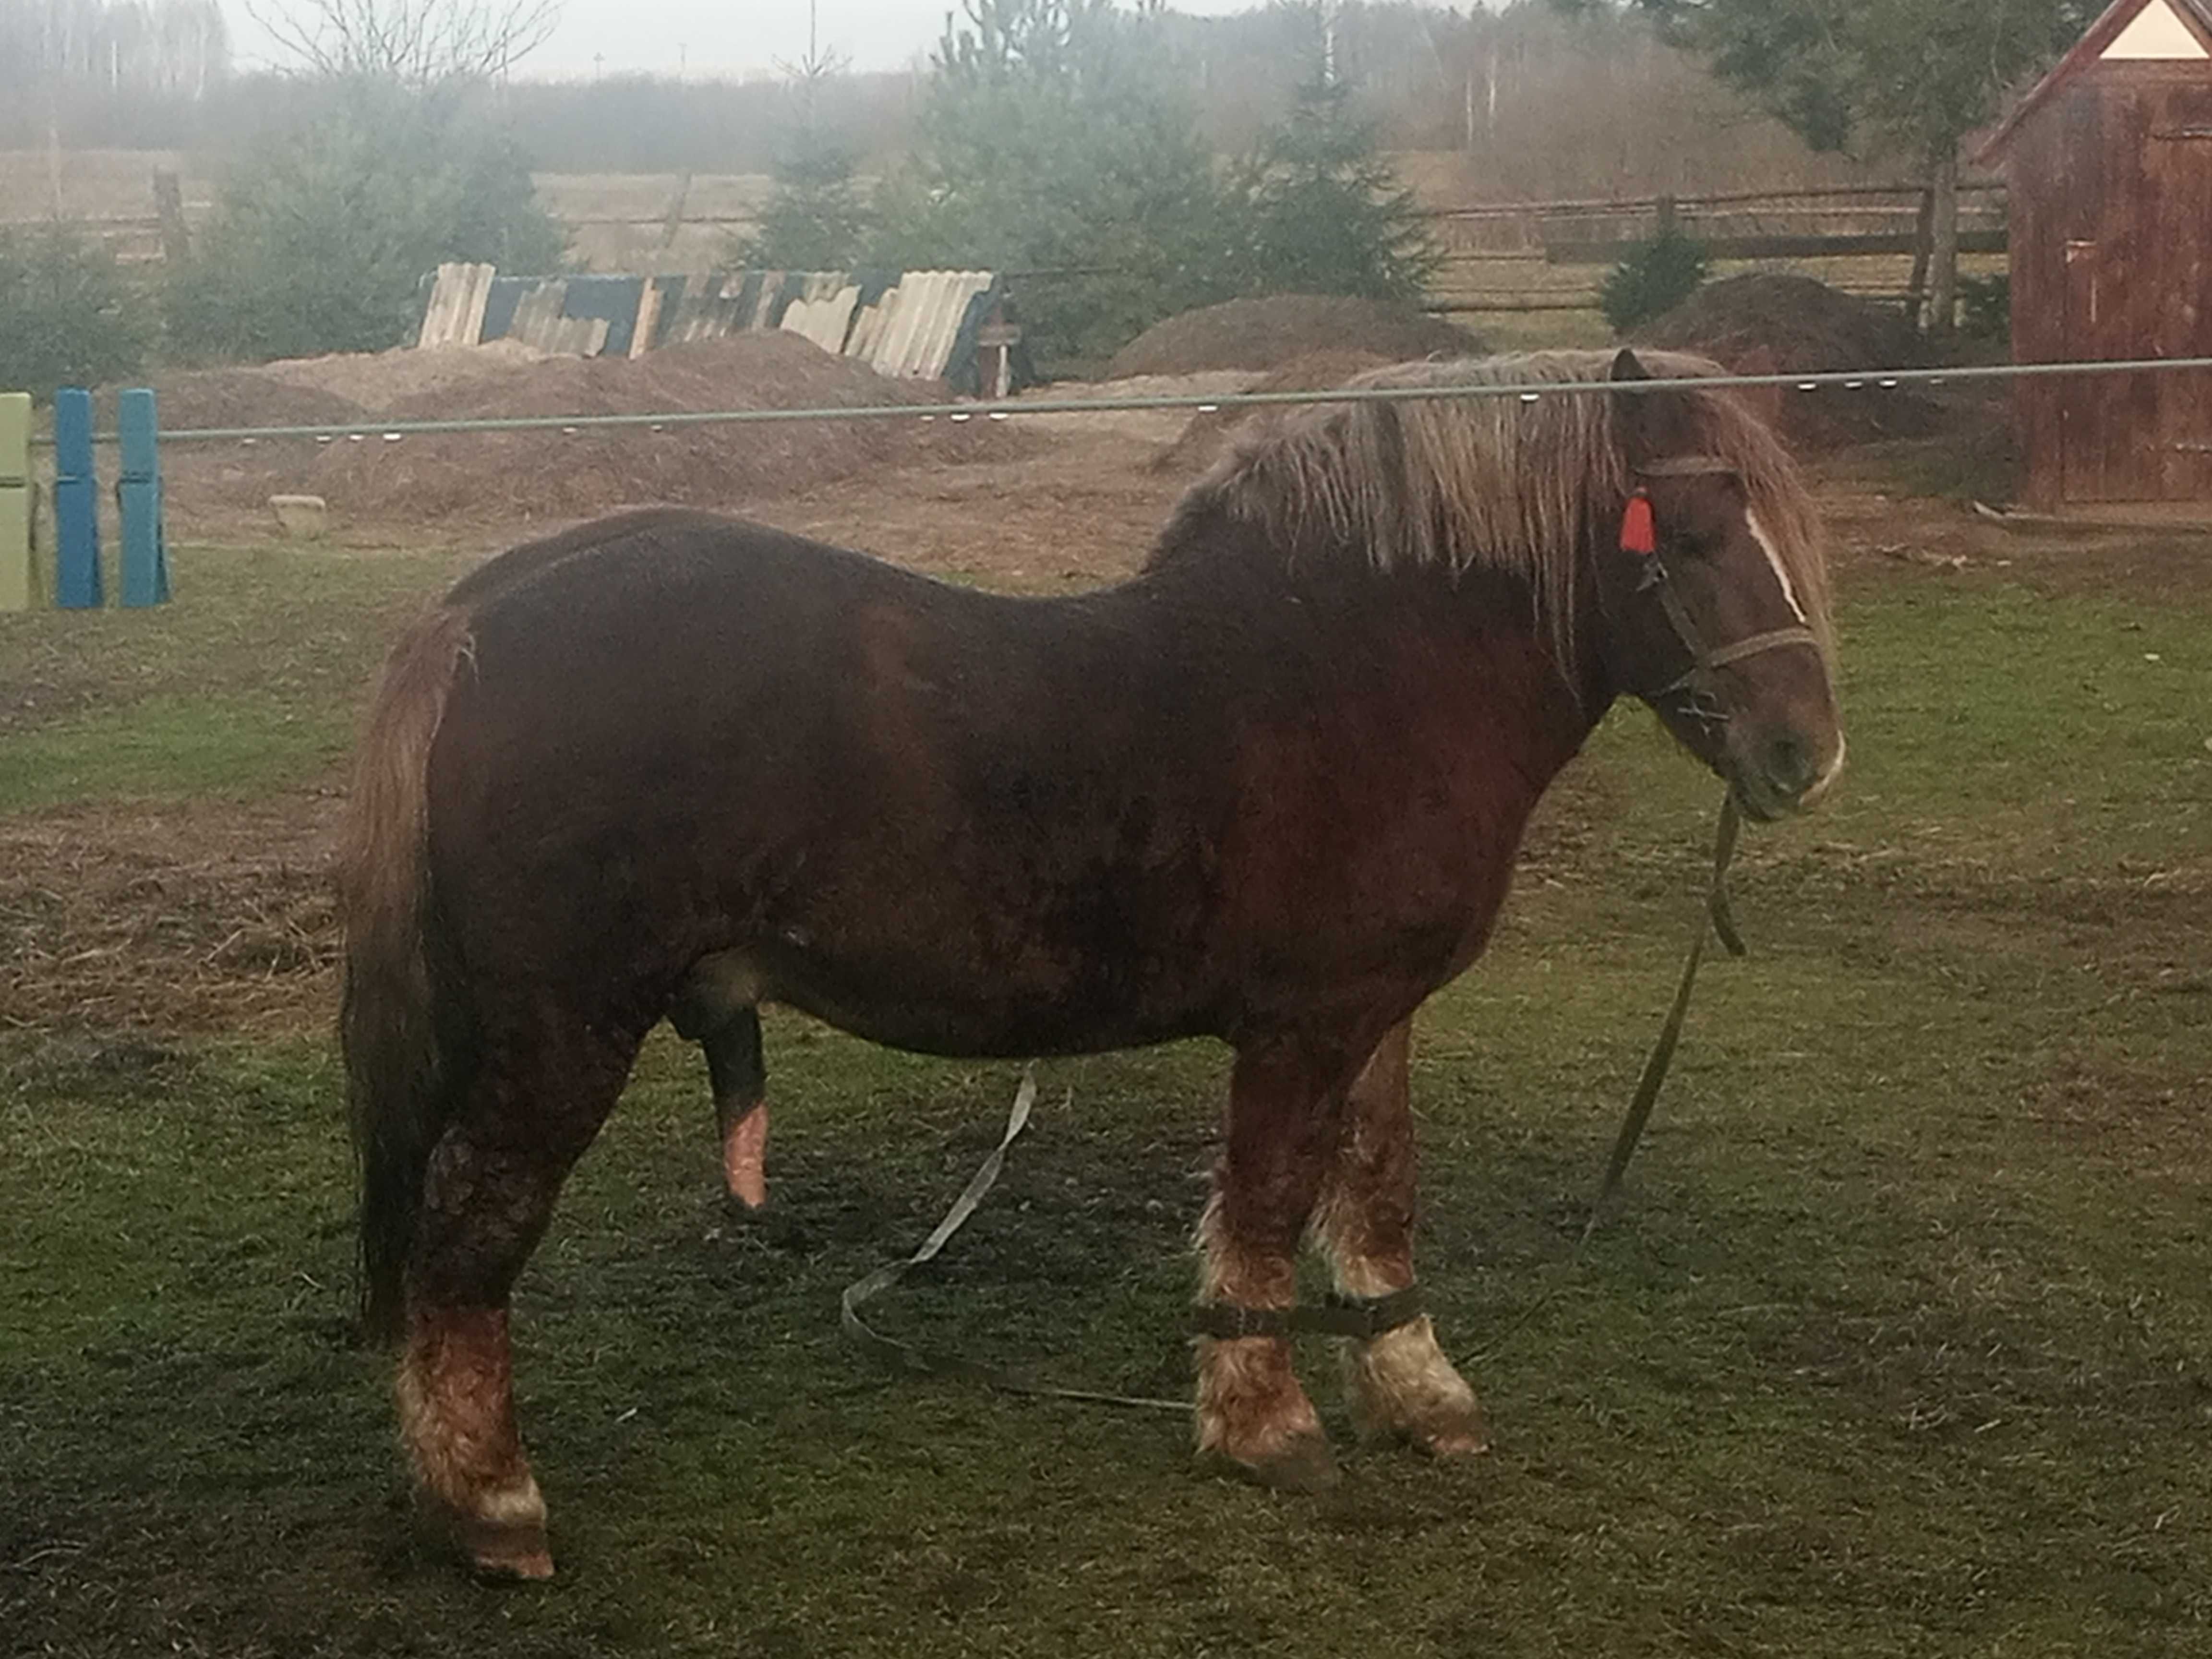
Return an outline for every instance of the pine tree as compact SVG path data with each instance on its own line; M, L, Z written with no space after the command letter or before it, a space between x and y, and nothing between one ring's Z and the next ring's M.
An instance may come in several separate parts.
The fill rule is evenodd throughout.
M1224 235L1221 193L1198 134L1183 74L1166 50L1157 0L1124 9L1114 0L963 0L964 21L949 26L934 57L915 162L888 185L870 262L894 269L956 265L1032 273L1019 289L1027 343L1048 371L1096 365L1144 327L1173 312L1229 296L1232 239Z
M847 66L842 54L823 49L811 32L807 56L788 70L787 94L798 106L793 129L772 167L773 191L753 234L740 239L732 251L736 264L787 270L846 270L859 260L875 220L856 176L854 154L829 134L821 117L822 94Z
M805 133L773 167L774 188L756 229L734 249L734 263L745 266L799 271L849 270L858 260L872 228L872 216L861 192L850 153L812 133Z
M1247 290L1351 295L1385 301L1418 303L1443 256L1430 235L1427 216L1410 191L1401 185L1382 156L1378 131L1352 111L1349 86L1323 70L1300 86L1289 119L1269 132L1236 172L1235 186L1243 207L1247 241L1241 278Z

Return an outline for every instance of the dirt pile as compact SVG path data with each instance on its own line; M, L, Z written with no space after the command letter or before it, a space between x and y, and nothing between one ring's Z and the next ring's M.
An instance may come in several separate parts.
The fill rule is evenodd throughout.
M171 497L181 514L258 512L272 493L302 492L325 496L339 526L562 522L634 504L664 502L719 507L803 493L862 471L1016 455L1023 441L995 423L876 420L870 422L599 428L271 441L176 447L170 460ZM254 423L286 424L368 417L397 421L696 412L723 410L889 407L942 399L940 385L891 380L789 334L767 333L674 347L635 360L540 357L526 353L425 352L318 360L225 372L259 395L243 413ZM165 426L185 424L165 411Z
M1189 312L1160 322L1130 343L1112 361L1106 377L1114 380L1154 374L1181 374L1225 369L1272 370L1324 349L1365 352L1390 362L1479 354L1483 349L1478 339L1461 329L1413 310L1344 296L1289 295L1238 300Z
M361 403L332 391L273 379L264 368L226 368L173 373L154 381L159 423L164 431L251 427L344 424L367 419L368 412ZM102 429L113 429L118 399L112 388L102 391L95 399L96 422Z
M1747 374L1850 373L1919 365L1924 359L1921 341L1899 311L1835 290L1810 276L1755 272L1711 283L1638 335L1638 343L1708 356L1732 371ZM1936 403L1908 389L1781 391L1756 398L1800 448L1821 450L1931 433L1942 417Z
M399 402L461 391L507 379L517 367L541 362L547 355L517 340L501 339L477 346L422 349L399 348L380 353L352 353L274 362L253 371L268 380L337 395L376 414L386 413Z
M1239 430L1281 419L1285 408L1231 407L1195 414L1175 441L1162 449L1152 464L1155 471L1195 473L1213 464ZM1266 393L1326 390L1338 387L1361 374L1397 360L1369 351L1355 349L1328 349L1300 356L1246 388L1249 392Z

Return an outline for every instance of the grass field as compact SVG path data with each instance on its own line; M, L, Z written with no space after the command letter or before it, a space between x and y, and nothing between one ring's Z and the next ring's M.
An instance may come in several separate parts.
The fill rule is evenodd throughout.
M789 1017L772 1023L773 1206L751 1220L724 1211L700 1066L662 1034L519 1291L520 1392L563 1572L549 1588L483 1589L415 1533L392 1447L384 1362L349 1338L347 1158L329 1042L327 908L285 924L305 942L228 967L247 898L194 896L242 839L320 834L359 699L393 617L450 570L446 557L185 548L173 607L146 616L0 617L0 1654L319 1655L2203 1655L2212 1650L2212 540L2120 577L2076 579L2062 548L1954 571L1862 559L1844 572L1851 773L1830 809L1749 842L1736 890L1753 958L1712 970L1620 1218L1571 1261L1582 1208L1686 941L1715 787L1624 708L1548 804L1495 950L1424 1018L1414 1079L1425 1150L1425 1277L1447 1339L1487 1400L1497 1451L1466 1467L1355 1454L1336 1493L1292 1500L1192 1474L1181 1421L1018 1401L871 1370L837 1334L837 1288L918 1240L995 1135L1016 1073L893 1055ZM1157 1395L1188 1387L1179 1323L1224 1056L1196 1047L1046 1066L1039 1125L939 1267L886 1305L885 1327L1071 1380ZM81 890L151 908L122 944L88 935ZM1328 1410L1330 1356L1313 1345L1307 1376Z

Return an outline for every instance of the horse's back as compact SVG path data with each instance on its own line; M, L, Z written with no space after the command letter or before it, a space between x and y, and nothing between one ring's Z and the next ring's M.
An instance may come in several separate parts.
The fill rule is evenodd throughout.
M656 506L599 518L514 546L483 562L449 588L444 603L449 607L473 610L569 559L639 540L724 535L754 528L744 521L691 509Z

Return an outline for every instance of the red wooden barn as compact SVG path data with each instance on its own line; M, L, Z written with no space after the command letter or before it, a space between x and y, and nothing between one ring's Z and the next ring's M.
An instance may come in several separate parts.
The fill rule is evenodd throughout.
M2009 180L2012 342L2016 362L2212 356L2212 0L2116 0L2069 54L2028 95L1984 151L1984 161L2002 167ZM2045 507L2087 502L2212 502L2212 371L2027 380L2016 383L2031 503Z

